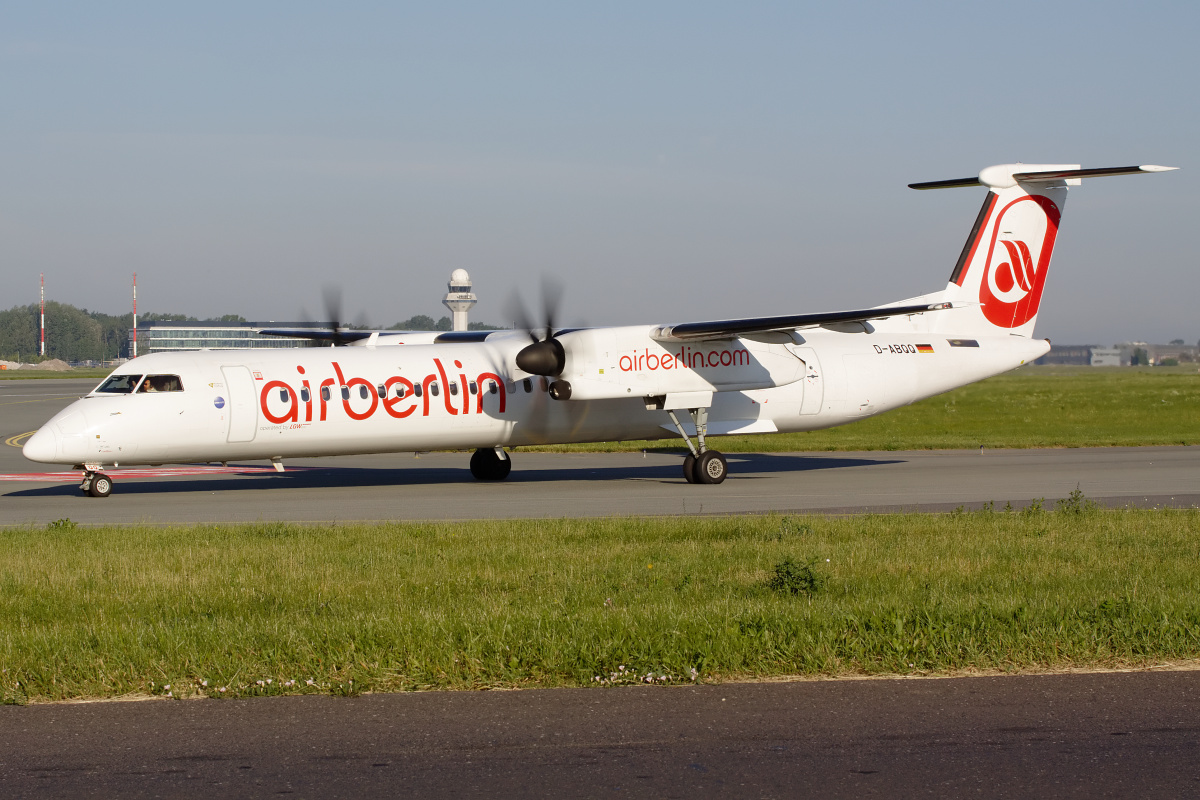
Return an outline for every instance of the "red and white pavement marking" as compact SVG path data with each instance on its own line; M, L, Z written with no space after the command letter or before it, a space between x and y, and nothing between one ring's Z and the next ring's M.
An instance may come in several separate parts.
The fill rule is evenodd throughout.
M220 466L197 465L193 466L150 468L115 468L102 471L115 480L125 478L156 478L195 475L220 474L242 475L275 474L275 470L269 466ZM64 472L53 472L0 474L0 481L55 482L74 482L82 480L82 470L75 470ZM312 468L289 468L288 471L299 471Z

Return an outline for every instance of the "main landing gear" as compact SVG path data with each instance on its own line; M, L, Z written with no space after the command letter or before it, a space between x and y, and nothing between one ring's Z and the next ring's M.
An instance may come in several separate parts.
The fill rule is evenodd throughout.
M498 481L503 480L509 475L512 465L510 456L501 447L477 449L472 455L470 462L470 469L473 476L477 479L483 481Z
M685 457L683 465L683 476L688 483L718 484L723 482L727 476L728 472L726 459L720 452L708 449L705 442L708 408L693 408L689 410L695 422L697 444L693 444L690 438L683 428L674 410L667 410L668 414L689 449L689 454Z
M85 494L92 497L108 497L111 493L113 486L113 482L111 478L99 471L99 465L83 465L84 475L83 480L79 488Z

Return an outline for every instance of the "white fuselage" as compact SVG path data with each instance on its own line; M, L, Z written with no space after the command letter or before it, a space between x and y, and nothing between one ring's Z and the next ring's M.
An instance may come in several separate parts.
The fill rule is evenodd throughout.
M682 343L658 343L647 326L599 329L576 347L564 373L589 399L554 400L547 394L545 379L515 369L514 356L530 340L520 333L498 334L481 343L417 344L294 349L207 351L153 354L126 362L113 374L178 376L182 391L88 394L59 413L28 441L23 452L33 461L67 464L126 465L300 457L677 437L667 412L653 409L645 398L673 392L713 391L707 426L711 434L798 431L830 427L877 414L1028 363L1048 350L1048 342L1007 335L950 340L943 334L882 330L856 324L843 331L819 328L779 336Z

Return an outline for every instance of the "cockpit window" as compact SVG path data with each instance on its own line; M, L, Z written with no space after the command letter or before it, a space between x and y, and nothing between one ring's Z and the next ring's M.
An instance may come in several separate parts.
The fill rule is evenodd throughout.
M183 391L183 385L178 375L148 375L138 390L139 393L174 392Z
M131 393L142 377L141 375L123 374L115 374L109 376L95 391L99 393L105 393L124 394Z

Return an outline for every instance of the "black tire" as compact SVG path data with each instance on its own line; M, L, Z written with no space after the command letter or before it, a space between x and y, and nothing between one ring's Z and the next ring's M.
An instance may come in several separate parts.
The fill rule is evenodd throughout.
M511 456L502 460L497 456L494 449L477 449L472 455L470 462L470 469L475 479L483 481L495 481L504 480L511 471Z
M499 481L505 480L511 472L512 466L511 455L502 460L493 453L495 460L495 465L492 480Z
M719 484L724 481L728 473L726 460L722 454L714 450L709 450L702 454L697 460L695 468L699 482L707 484Z
M89 496L94 497L108 497L111 493L113 486L112 479L106 475L98 473L92 477L88 491Z
M683 467L683 475L686 481L690 484L694 484L698 482L697 474L695 469L696 461L696 457L689 452L684 458Z

